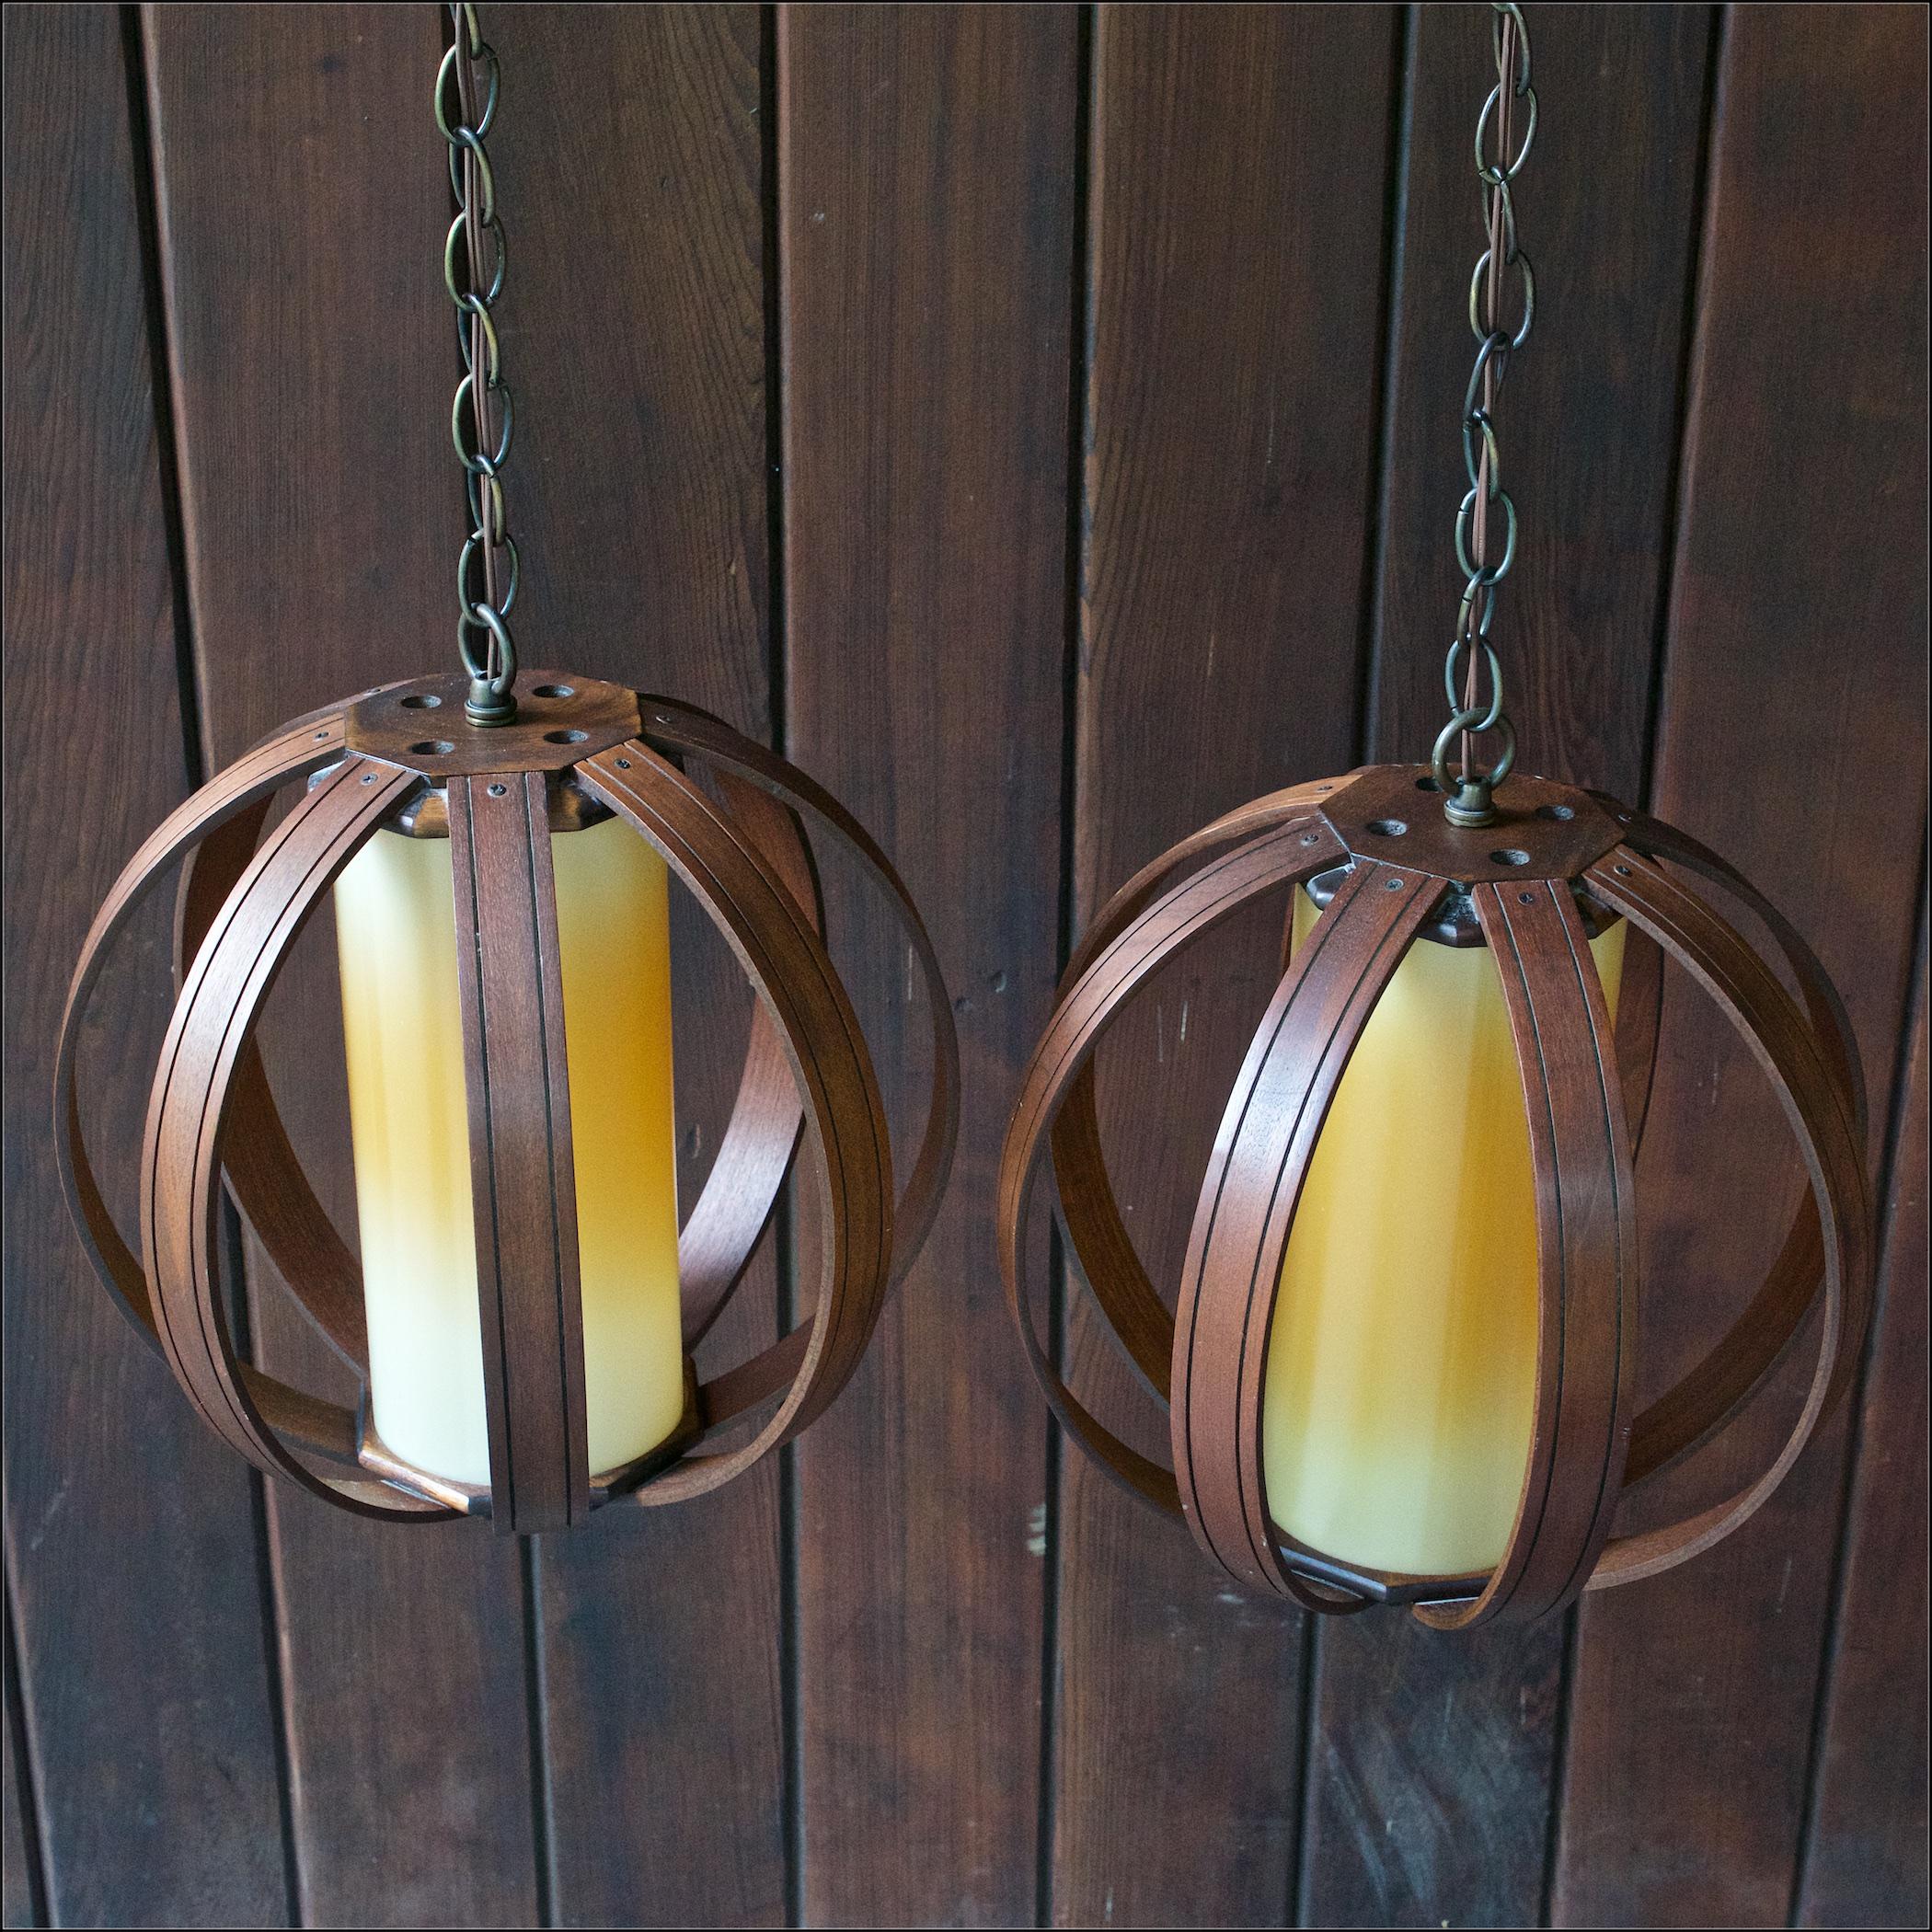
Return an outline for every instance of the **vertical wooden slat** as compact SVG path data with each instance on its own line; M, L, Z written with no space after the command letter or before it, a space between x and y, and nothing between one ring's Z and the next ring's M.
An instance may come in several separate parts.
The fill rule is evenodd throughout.
M1756 880L1805 931L1843 992L1861 1046L1875 1122L1889 1119L1924 825L1926 16L1911 8L1733 9L1723 40L1654 796L1656 812L1706 840ZM1826 1604L1838 1531L1846 1417L1835 1416L1770 1505L1720 1547L1683 1570L1586 1602L1581 1617L1553 1913L1558 1923L1777 1924L1791 1905ZM1798 1171L1764 1086L1694 999L1670 999L1646 1144L1644 1351L1650 1388L1681 1367L1755 1284ZM1761 1466L1806 1366L1796 1362L1708 1459L1658 1482L1632 1526Z
M140 161L132 145L125 51L116 8L41 6L8 10L5 67L5 602L0 707L5 734L5 1359L7 1556L46 1846L47 1910L58 1924L287 1922L269 1660L261 1626L250 1478L194 1420L164 1368L110 1307L69 1228L52 1159L48 1096L63 985L93 911L128 853L185 790L171 588L139 222ZM157 907L97 993L96 1051L83 1059L98 1158L131 1182L146 1086L142 1052L157 1048L168 990L167 909Z
M768 735L765 292L759 15L753 6L487 6L483 25L503 59L504 100L490 144L512 233L511 280L502 305L505 370L518 395L518 456L508 484L524 572L517 635L543 661L693 700L761 739ZM672 1510L604 1509L582 1533L540 1539L535 1560L553 1907L558 1925L782 1924L785 1909L776 1460L716 1495ZM680 1197L687 1211L708 1167L733 1090L752 1006L742 973L683 891L672 891ZM776 1337L775 1274L762 1259L705 1344L700 1362L727 1366Z
M1534 149L1515 186L1521 238L1537 270L1538 318L1495 410L1503 477L1522 516L1520 562L1500 592L1496 629L1524 768L1633 796L1642 782L1653 654L1665 577L1712 19L1708 7L1594 6L1531 9L1532 51L1542 114ZM1563 1621L1447 1639L1398 1616L1367 1616L1323 1627L1318 1639L1299 1916L1307 1925L1535 1923L1542 1909L1565 1639ZM1476 112L1494 77L1489 8L1424 6L1415 13L1404 222L1400 232L1369 757L1423 760L1447 711L1440 664L1460 592L1450 528L1466 480L1456 423L1475 346L1466 320L1467 275L1484 242L1471 142ZM1427 1721L1364 1722L1374 1711L1428 1713Z
M34 1803L30 1753L25 1729L17 1666L11 1581L8 1578L6 1595L4 1655L0 1655L0 1704L4 1704L5 1737L0 1742L0 1919L8 1927L41 1926L46 1921L40 1823Z
M144 13L202 729L211 766L225 762L284 718L372 684L450 661L461 495L447 429L456 350L439 267L445 219L444 150L429 109L439 49L436 14L421 7L167 7ZM325 1924L529 1924L539 1910L521 1583L517 1547L470 1524L408 1535L350 1519L273 1485L269 1495L302 1913ZM342 1055L328 919L300 942L263 1033L294 1144L340 1226L354 1228ZM335 1367L257 1255L250 1266L256 1355L273 1374L327 1387ZM513 273L518 214L506 201Z
M1353 762L1367 510L1376 441L1395 8L1104 7L1094 44L1075 841L1076 929L1132 870L1216 813L1294 779L1345 771ZM1075 1453L1064 1460L1051 1910L1056 1924L1276 1924L1290 1892L1299 1795L1300 1622L1293 1614L1241 1596L1213 1573L1187 1536L1127 1501ZM1215 1124L1279 967L1280 906L1269 905L1145 990L1099 1064L1103 1125L1129 1228L1158 1281L1174 1282ZM1065 1351L1079 1397L1165 1459L1167 1427L1070 1282Z
M543 773L450 780L447 788L478 1295L489 1429L492 1526L500 1534L565 1530L586 1523L590 1506L583 1323L556 891Z
M1858 1434L1859 1451L1836 1614L1837 1643L1828 1669L1808 1842L1793 1919L1799 1926L1922 1926L1928 1916L1926 1708L1927 1157L1926 986L1922 924L1918 985L1895 1155L1871 1362Z
M950 1194L920 1264L883 1318L864 1368L798 1450L804 1916L810 1924L1026 1924L1034 1913L1046 1421L1006 1328L988 1207L1017 1069L1051 1001L1057 918L1076 13L1062 6L807 7L780 10L778 45L788 749L879 837L921 904L955 995L964 1069L963 1115ZM833 880L832 939L861 1017L879 1038L896 1134L905 1132L909 1086L893 1073L921 1052L912 974L879 908Z

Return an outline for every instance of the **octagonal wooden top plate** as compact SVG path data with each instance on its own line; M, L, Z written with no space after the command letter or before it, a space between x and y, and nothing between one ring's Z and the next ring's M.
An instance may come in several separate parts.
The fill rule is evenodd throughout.
M1518 880L1574 879L1620 842L1624 830L1608 809L1589 793L1533 776L1512 774L1495 793L1496 821L1488 826L1466 829L1449 823L1427 765L1385 765L1363 769L1321 802L1320 811L1351 855L1466 886Z
M347 708L347 749L416 771L434 779L489 773L561 770L638 735L639 716L636 694L625 687L574 673L538 669L521 672L516 688L518 717L510 724L481 728L469 723L463 709L469 681L460 673L404 681L363 694Z

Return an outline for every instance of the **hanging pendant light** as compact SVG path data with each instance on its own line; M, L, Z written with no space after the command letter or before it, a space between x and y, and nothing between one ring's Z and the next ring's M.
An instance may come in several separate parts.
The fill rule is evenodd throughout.
M1488 242L1469 291L1478 352L1462 417L1468 484L1455 528L1466 583L1445 673L1451 713L1428 765L1378 765L1276 793L1226 814L1155 860L1114 896L1078 946L1024 1080L1003 1156L999 1204L1002 1271L1025 1347L1055 1415L1108 1474L1166 1514L1184 1518L1203 1550L1236 1581L1330 1615L1396 1603L1439 1629L1547 1615L1593 1590L1658 1573L1711 1547L1765 1502L1855 1373L1869 1305L1869 1225L1861 1080L1844 1008L1811 949L1764 897L1697 842L1603 795L1518 774L1489 624L1517 547L1516 512L1501 485L1493 406L1535 312L1531 266L1518 245L1512 187L1536 128L1528 41L1518 8L1494 6L1497 78L1478 123ZM1635 1409L1639 1264L1633 1162L1650 1088L1662 957L1682 967L1738 1029L1774 1084L1802 1155L1811 1187L1766 1283L1704 1360L1649 1409ZM1171 1314L1138 1258L1110 1182L1097 1120L1094 1052L1115 1017L1153 973L1252 901L1289 894L1284 970L1222 1114ZM1170 1414L1171 1470L1119 1440L1066 1387L1037 1331L1020 1259L1034 1172L1048 1150L1068 1246L1116 1340ZM1821 1293L1818 1357L1799 1417L1769 1466L1729 1499L1666 1527L1614 1536L1621 1499L1717 1434L1765 1382ZM1685 880L1715 885L1765 927L1800 995ZM1472 740L1494 731L1503 747L1487 772L1473 763ZM1514 270L1521 310L1506 324L1502 283Z
M56 1139L68 1201L98 1273L213 1431L259 1467L357 1513L410 1522L487 1513L501 1532L558 1530L619 1495L653 1506L713 1489L808 1426L842 1388L868 1343L882 1303L931 1228L957 1132L958 1067L950 1006L927 935L892 868L857 823L808 776L701 710L569 672L518 672L509 619L519 577L501 478L514 424L491 311L504 286L504 245L485 143L500 100L498 59L461 6L434 97L458 203L443 258L466 363L452 415L474 523L458 562L460 674L390 684L293 720L179 806L128 864L91 927L71 988L56 1063ZM178 863L178 998L155 1078L141 1165L139 1247L123 1240L97 1185L82 1134L75 1071L81 1025L107 950L142 899ZM265 1000L305 919L334 897L362 1255L358 1262L313 1194L283 1130L253 1035ZM881 887L920 971L931 1018L931 1096L923 1138L899 1198L881 1099L862 1031L830 958L802 815ZM703 1190L680 1231L674 1179L668 891L673 872L698 901L750 978L758 1000L733 1109ZM810 1315L781 1341L700 1385L690 1355L741 1282L803 1142L817 1175L818 1282ZM356 1410L290 1388L238 1359L219 1285L224 1186L300 1305L363 1384Z

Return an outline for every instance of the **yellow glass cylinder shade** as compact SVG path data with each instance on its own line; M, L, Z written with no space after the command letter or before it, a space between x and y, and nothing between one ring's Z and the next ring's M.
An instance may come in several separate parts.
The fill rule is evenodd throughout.
M1313 1550L1354 1566L1424 1576L1489 1570L1501 1559L1518 1508L1532 1434L1538 1328L1535 1202L1526 1108L1499 973L1489 949L1415 941L1366 1021L1318 1139L1285 1251L1265 1368L1262 1457L1270 1512L1281 1531ZM1616 1013L1626 926L1616 921L1591 944L1610 1011ZM1320 914L1304 891L1295 895L1293 940L1298 948Z
M356 855L334 887L374 1431L395 1456L446 1479L486 1487L489 1474L449 841L381 831ZM590 1469L603 1474L645 1455L673 1434L684 1416L684 1377L679 1302L667 872L661 858L624 822L610 819L582 830L552 833L581 1282Z

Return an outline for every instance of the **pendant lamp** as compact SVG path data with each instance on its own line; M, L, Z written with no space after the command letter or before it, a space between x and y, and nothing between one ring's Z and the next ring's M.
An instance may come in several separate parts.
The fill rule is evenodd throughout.
M957 1131L958 1072L951 1008L926 929L886 857L840 804L793 766L694 707L566 671L519 672L509 622L519 575L501 479L514 425L491 312L504 287L504 243L485 142L499 107L500 63L463 6L434 94L457 203L443 258L465 362L451 420L473 518L457 569L462 673L386 684L291 721L186 800L130 860L91 926L71 987L57 1060L56 1138L68 1201L98 1272L214 1432L259 1468L356 1513L412 1523L485 1514L504 1533L562 1529L616 1497L655 1506L716 1489L812 1422L842 1388L935 1216ZM102 1198L83 1142L75 1069L81 1027L105 954L138 903L178 863L175 1006L153 1083L140 1170L140 1236L126 1242ZM282 1126L254 1037L264 1002L297 934L333 899L348 1067L361 1257L340 1236L307 1183ZM931 1090L924 1135L895 1200L893 1155L867 1041L829 955L805 820L880 887L921 974L931 1031ZM734 1106L702 1191L680 1225L674 1176L668 889L673 873L726 939L758 997ZM238 1358L219 1282L224 1188L300 1306L362 1383L354 1410L282 1384ZM702 1384L690 1357L742 1278L802 1144L817 1179L816 1293L788 1336Z
M1516 6L1494 6L1496 79L1477 125L1487 240L1469 289L1477 356L1462 413L1467 479L1455 541L1466 581L1444 675L1451 712L1428 765L1372 766L1274 793L1225 815L1156 859L1115 894L1076 948L1025 1077L1003 1156L998 1206L1002 1271L1026 1351L1057 1418L1109 1476L1171 1518L1238 1584L1329 1615L1396 1604L1441 1630L1558 1612L1581 1593L1659 1573L1708 1548L1763 1505L1856 1372L1869 1298L1864 1098L1844 1007L1809 947L1765 897L1698 842L1603 794L1518 774L1489 625L1517 547L1516 511L1501 485L1495 397L1534 317L1533 271L1517 240L1512 187L1536 128L1528 38ZM1810 1190L1765 1283L1702 1361L1649 1408L1635 1406L1639 1259L1633 1166L1650 1087L1663 958L1672 960L1741 1033L1775 1087L1803 1158ZM1146 979L1253 901L1285 893L1284 968L1224 1107L1170 1311L1136 1253L1110 1181L1096 1111L1095 1049ZM1038 1331L1020 1259L1035 1172L1048 1155L1067 1248L1118 1343L1169 1417L1171 1469L1121 1442L1068 1389ZM1798 1418L1770 1464L1733 1495L1681 1521L1635 1534L1614 1533L1621 1500L1719 1432L1763 1384L1821 1298L1814 1367ZM1753 917L1772 943L1769 962L1703 896L1710 885ZM1493 732L1502 749L1485 771L1471 744Z

